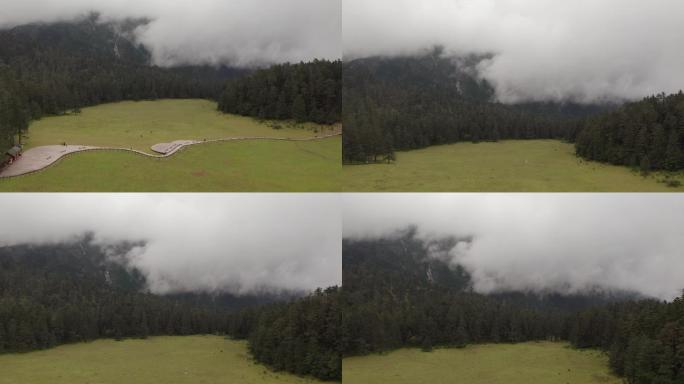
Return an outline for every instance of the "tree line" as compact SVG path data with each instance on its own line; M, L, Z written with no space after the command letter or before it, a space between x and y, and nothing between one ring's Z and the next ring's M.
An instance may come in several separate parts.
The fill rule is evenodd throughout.
M85 242L76 244L50 247L21 246L0 248L0 352L22 352L53 347L60 344L85 341L101 338L147 337L153 335L183 335L203 333L219 333L225 327L225 318L218 309L198 306L179 300L144 293L144 278L139 273L127 271L126 266L106 262L106 256L100 250Z
M2 151L17 143L26 132L29 122L43 116L77 112L84 107L124 100L151 100L165 98L200 98L218 100L220 111L269 119L290 119L329 124L341 121L341 61L316 60L306 63L277 65L257 71L225 67L197 66L159 67L151 64L151 55L144 46L137 44L129 37L135 28L148 22L147 20L128 20L116 22L103 22L94 14L82 20L45 24L31 24L0 31L0 143Z
M343 140L343 162L350 163L392 162L395 158L394 151L417 149L435 145L465 142L497 141L507 139L558 139L574 143L577 155L586 159L639 169L645 174L653 170L679 171L684 168L684 93L646 97L641 101L622 104L582 105L571 103L527 103L508 105L495 102L495 92L491 84L477 76L477 65L487 56L445 57L439 47L423 56L385 58L379 57L354 60L343 65L343 117L345 132Z
M433 145L467 142L495 141L509 139L558 139L573 140L580 121L578 117L593 111L594 107L584 107L572 104L534 103L512 106L495 102L494 88L485 80L475 75L477 65L485 58L480 56L461 58L452 58L444 56L438 47L432 53L422 56L391 58L371 58L355 60L345 64L343 74L343 117L345 133L343 140L343 160L347 163L364 163L394 160L394 151L418 149Z
M228 113L250 116L262 119L290 119L300 122L309 121L324 124L340 122L341 115L342 61L315 60L307 63L274 65L266 69L261 69L248 76L228 81L219 99L219 110Z
M684 168L684 93L681 92L669 95L661 94L645 98L641 101L627 104L612 112L592 117L586 121L577 137L576 146L577 154L586 159L637 168L646 174L652 170L661 170L676 171Z
M294 297L282 302L272 302L275 297L241 297L194 294L157 295L146 292L146 282L142 274L91 243L86 237L81 241L68 244L36 246L24 245L0 248L0 353L24 352L49 348L62 344L108 338L119 340L126 338L144 338L161 335L217 334L248 340L249 350L255 359L275 369L302 375L310 375L325 380L340 380L341 364L338 340L340 308L339 291L336 287L317 291L306 297ZM122 243L118 252L124 252L130 246Z
M15 145L16 138L19 137L26 132L30 118L26 109L27 99L19 84L15 80L7 66L0 64L0 149L3 153L0 157L1 164L4 155L4 151Z
M250 351L256 360L278 370L282 370L301 375L309 375L324 380L342 380L340 329L342 312L341 291L338 287L331 287L324 290L319 289L311 295L298 301L285 304L273 304L267 307L245 309L229 318L228 333L237 338L248 339Z
M608 353L611 370L623 377L631 384L674 384L684 382L684 294L670 302L664 302L652 300L632 301L586 310L571 316L573 326L569 340L578 348L600 348Z
M394 160L394 151L418 149L433 145L467 142L495 141L507 139L559 139L575 143L577 155L587 159L640 169L645 173L654 170L678 171L684 168L684 96L682 92L670 95L661 94L645 98L641 101L622 105L612 104L581 105L569 102L524 103L513 105L506 105L496 102L494 88L485 80L477 76L477 65L487 56L445 57L439 47L432 52L422 56L386 58L378 57L355 60L344 64L343 115L345 130L343 146L343 160L347 163L364 163Z
M144 47L125 37L146 20L129 20L122 22L101 22L95 14L82 20L47 24L30 24L0 31L0 142L3 150L14 144L17 138L26 132L28 122L49 115L57 115L79 110L83 107L124 100L136 100L166 98L203 98L216 99L221 91L221 85L225 80L249 72L224 67L194 66L163 68L151 65L151 55Z
M409 233L386 239L344 240L343 245L343 299L342 346L344 355L348 356L382 352L407 346L429 351L436 346L461 347L479 343L513 343L538 340L567 341L577 348L600 348L609 354L611 370L631 384L661 383L674 384L684 381L684 295L670 303L641 299L631 293L604 295L598 293L579 295L548 295L542 299L537 295L512 292L489 295L478 294L469 289L468 275L458 268L450 274L434 269L440 261L429 261L428 249L434 252L436 244L426 244Z
M573 309L604 302L604 297L568 297L550 295L542 302L537 296L511 293L486 296L471 292L469 275L460 267L452 269L443 261L428 256L454 245L454 239L446 239L436 243L427 243L415 236L415 228L388 238L343 241L343 284L346 304L343 323L347 336L343 338L345 355L354 355L380 352L406 346L419 347L429 351L435 346L448 346L463 347L471 343L500 342L517 342L548 339L554 340L567 339L568 331L565 314Z

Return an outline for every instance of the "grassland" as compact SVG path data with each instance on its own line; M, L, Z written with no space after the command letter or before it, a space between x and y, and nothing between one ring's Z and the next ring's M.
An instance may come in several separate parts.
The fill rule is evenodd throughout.
M332 128L313 124L301 124L261 122L252 118L220 113L216 108L216 103L206 100L184 100L128 101L101 105L82 109L81 113L46 118L33 122L29 127L26 148L47 145L54 145L62 143L106 147L120 147L137 149L151 153L150 147L155 144L177 140L197 140L252 136L302 138L314 136L314 130L325 132ZM272 129L277 123L282 129Z
M125 152L92 152L75 154L38 173L10 179L0 179L0 191L46 192L69 191L131 191L163 192L168 191L262 191L267 192L290 191L339 191L341 183L341 139L337 137L323 140L294 142L278 141L242 141L202 144L190 147L167 159L156 159ZM105 147L124 147L151 153L150 147L154 144L186 139L195 140L242 137L307 138L329 134L340 127L322 126L308 123L298 125L286 122L263 122L247 117L223 114L216 110L216 104L206 100L160 100L112 103L83 109L81 113L45 118L30 125L26 148L64 143Z
M156 337L145 340L127 340L119 342L111 340L99 340L94 342L61 346L53 349L23 354L0 355L0 384L118 384L122 383L139 384L157 383L178 384L216 384L227 383L260 384L283 383L301 384L318 382L312 379L301 378L285 373L273 372L250 359L246 343L224 339L218 336L189 336L185 337Z
M0 191L31 192L87 191L170 192L201 191L261 191L265 192L286 191L336 191L340 190L341 164L341 141L340 136L323 140L299 142L273 141L251 141L208 143L189 147L169 158L156 159L126 152L87 152L75 154L49 168L37 173L8 179L0 179Z
M618 384L622 381L609 372L606 356L598 351L579 351L561 343L541 342L543 343L503 344L470 346L464 349L437 349L430 353L422 352L417 349L402 349L387 354L343 359L343 380L345 384L374 384L378 383L411 384L481 384L526 384L530 383L547 384Z
M432 147L419 150L397 153L397 161L391 164L351 165L343 167L343 191L392 191L517 192L683 192L684 187L670 188L658 181L663 175L653 175L645 178L628 168L584 161L574 156L574 145L553 140L532 140L477 144L465 143ZM684 183L684 175L677 178Z

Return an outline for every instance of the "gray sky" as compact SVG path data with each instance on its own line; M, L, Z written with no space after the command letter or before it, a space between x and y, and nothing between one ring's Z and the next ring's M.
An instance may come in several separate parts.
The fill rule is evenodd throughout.
M421 238L429 239L447 236L474 236L472 244L460 243L450 251L451 262L463 266L474 277L474 289L483 293L499 290L553 290L563 292L576 292L595 287L637 291L647 295L667 299L675 298L684 287L684 198L681 194L346 194L343 198L344 237L375 237L390 234L411 224L417 224Z
M684 3L680 0L586 0L564 1L534 0L343 0L343 42L345 58L379 55L413 54L437 44L444 45L450 54L495 53L496 57L480 66L480 74L495 85L499 100L506 102L515 102L527 100L555 100L594 101L602 99L640 98L658 92L674 92L684 88Z
M94 231L96 243L103 245L114 244L123 240L147 242L147 247L133 250L128 256L130 261L147 275L152 291L159 293L182 290L227 290L233 293L247 293L262 289L307 290L341 284L341 218L339 197L331 194L248 194L3 194L0 198L0 210L7 219L0 222L0 245L61 242L83 235L87 231Z
M294 62L316 58L337 59L341 57L341 0L58 0L23 0L3 2L0 14L0 26L8 27L31 22L47 22L72 19L93 11L101 12L103 19L117 19L129 17L146 17L154 20L147 27L138 31L137 39L152 50L155 63L162 65L193 63L223 63L245 66L289 61Z

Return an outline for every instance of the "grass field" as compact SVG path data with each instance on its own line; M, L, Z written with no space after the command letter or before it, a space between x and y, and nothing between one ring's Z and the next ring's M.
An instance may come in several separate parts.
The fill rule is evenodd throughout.
M622 380L610 374L606 356L597 351L575 350L562 343L540 342L542 343L504 344L470 346L464 349L436 349L432 352L428 353L415 349L402 349L383 355L347 358L343 360L343 380L345 384L378 384L382 383L407 384L526 384L530 383L543 384L619 384Z
M111 340L100 340L92 342L62 346L53 349L23 354L0 355L0 384L146 384L156 383L177 384L222 384L316 383L317 381L279 372L273 372L250 359L246 342L227 340L218 336L186 336L182 337L155 337L144 340L127 340L119 342Z
M301 142L269 141L252 141L209 143L189 147L171 157L163 159L148 158L133 153L108 151L77 153L38 173L7 179L0 179L0 191L30 192L87 191L126 191L130 192L145 191L157 192L212 191L260 191L264 192L287 191L336 191L340 190L341 164L341 137L336 137L322 140Z
M131 148L152 153L150 148L153 144L188 139L200 140L233 137L257 136L299 138L314 136L314 129L327 132L331 128L312 124L303 124L296 127L292 124L279 123L283 129L273 129L269 122L260 122L252 118L220 113L216 108L216 103L206 100L190 99L184 100L129 101L101 105L82 109L81 114L76 114L44 118L30 124L26 148L45 145L68 144Z
M669 188L656 180L663 176L655 175L645 178L625 167L615 166L581 160L574 155L574 145L552 140L532 140L477 144L465 143L432 147L413 151L397 153L397 162L390 164L352 165L343 167L343 191L387 191L522 192L639 192L683 192L684 188ZM677 176L684 183L684 177Z

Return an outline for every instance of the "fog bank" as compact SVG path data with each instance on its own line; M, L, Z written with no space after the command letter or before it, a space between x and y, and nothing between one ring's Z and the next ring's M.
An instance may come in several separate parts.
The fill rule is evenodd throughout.
M341 212L336 195L316 194L251 194L5 194L0 197L0 209L9 220L0 221L0 246L33 243L43 244L72 241L87 232L93 232L94 243L105 246L125 241L144 241L146 246L134 249L126 256L131 264L141 270L147 277L150 289L156 293L188 291L222 291L238 294L252 293L264 290L307 290L341 284Z
M684 2L677 0L582 0L565 2L542 0L375 0L370 2L361 0L343 0L343 46L346 59L377 55L404 55L420 53L434 45L444 45L448 54L494 53L493 59L483 62L479 68L480 74L495 86L499 100L508 103L552 100L557 101L594 102L606 100L638 99L655 93L674 92L684 88L684 22Z
M671 299L679 295L684 287L684 215L684 196L655 194L349 194L343 198L344 237L358 238L387 236L409 225L416 225L421 239L473 236L472 243L461 242L448 252L450 263L462 265L472 276L475 291L486 293L505 290L546 291L573 293L598 288L610 290L628 290L663 299Z
M6 28L27 23L65 21L84 16L92 12L100 13L103 20L112 20L128 18L151 18L150 24L137 30L136 39L150 49L156 64L167 66L185 64L223 64L235 66L250 66L286 62L308 61L314 59L337 59L341 57L341 0L182 0L168 1L158 0L23 0L4 3L0 15L0 27Z

